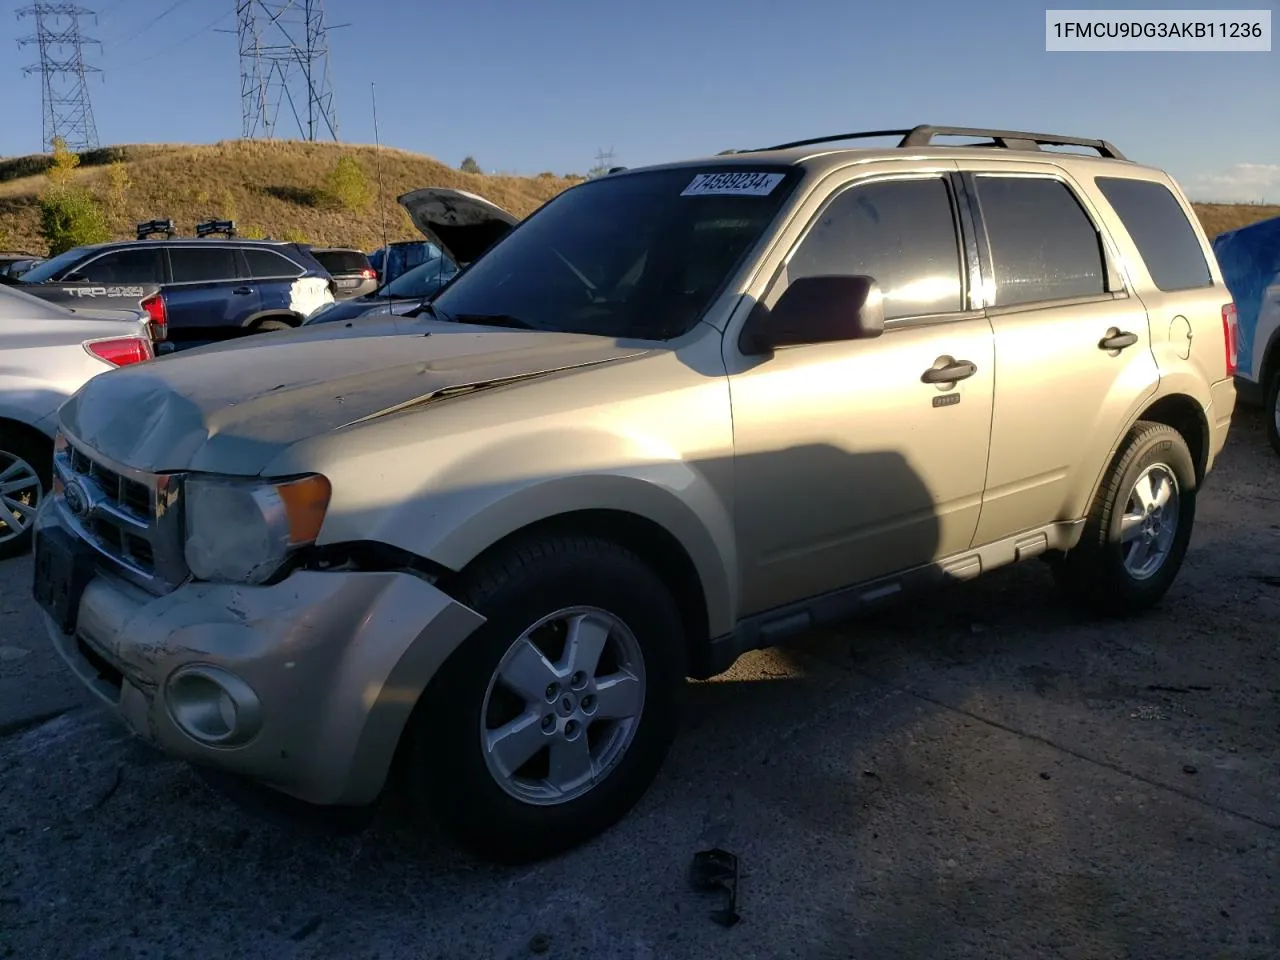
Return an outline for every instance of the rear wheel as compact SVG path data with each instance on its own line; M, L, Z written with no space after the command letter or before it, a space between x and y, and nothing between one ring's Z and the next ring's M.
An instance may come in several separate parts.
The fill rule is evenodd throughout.
M1265 386L1266 429L1269 442L1276 453L1280 455L1280 362L1271 374Z
M254 324L252 328L254 332L268 332L292 329L297 325L281 318L269 318L258 321Z
M1166 594L1182 565L1192 532L1197 490L1194 462L1186 442L1176 430L1164 424L1140 421L1132 430L1114 460L1091 509L1080 544L1052 565L1058 582L1069 596L1096 612L1115 617L1139 612L1156 604Z
M7 428L0 428L0 560L23 555L31 549L33 535L32 526L39 504L50 488L52 449L47 441L35 439Z
M490 619L449 659L423 696L409 728L405 758L410 789L462 845L488 859L510 863L528 862L561 853L605 831L629 811L654 780L675 734L685 672L683 629L677 606L661 579L634 554L610 542L587 538L555 538L514 549L468 575L450 593Z

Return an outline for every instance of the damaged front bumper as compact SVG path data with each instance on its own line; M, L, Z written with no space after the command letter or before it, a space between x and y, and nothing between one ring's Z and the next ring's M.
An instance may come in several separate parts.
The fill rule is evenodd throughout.
M400 736L421 692L447 657L485 620L420 577L401 572L299 571L272 587L188 583L163 596L152 595L91 564L88 573L75 588L70 630L47 612L43 615L54 647L80 680L137 734L173 756L250 778L311 804L363 805L376 799L386 781ZM46 502L37 519L37 595L50 586L52 543L80 549L55 502Z

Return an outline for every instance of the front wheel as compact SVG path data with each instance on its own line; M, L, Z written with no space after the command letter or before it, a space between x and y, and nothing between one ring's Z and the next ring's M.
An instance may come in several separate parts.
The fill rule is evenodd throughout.
M683 627L678 607L662 580L633 553L606 540L572 537L543 540L513 550L465 576L450 593L489 619L449 660L425 692L409 728L406 755L409 787L462 845L490 860L517 864L556 855L589 840L621 819L647 790L659 770L676 731L685 671Z
M1068 595L1098 613L1119 616L1140 612L1158 603L1167 592L1180 569L1189 544L1195 513L1197 487L1194 460L1182 435L1167 425L1143 421L1135 425L1115 458L1090 511L1080 543L1052 566L1058 581Z

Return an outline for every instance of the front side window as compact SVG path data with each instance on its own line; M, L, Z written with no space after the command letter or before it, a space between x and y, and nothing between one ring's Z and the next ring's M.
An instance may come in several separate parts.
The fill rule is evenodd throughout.
M137 284L148 283L163 284L164 278L160 250L154 247L122 250L106 254L86 263L75 271L87 281L98 283L128 283Z
M78 247L66 251L42 262L23 274L21 278L24 283L44 283L59 277L89 255L92 248Z
M750 248L763 236L800 179L801 170L791 167L739 169L718 165L707 171L689 167L604 176L563 192L515 227L445 288L433 302L436 312L448 319L615 337L665 340L685 333L696 324Z
M976 176L978 198L990 246L997 307L1099 295L1107 292L1107 272L1100 235L1094 224L1066 184L1050 177Z
M871 276L881 288L886 320L962 311L963 291L959 242L949 190L941 176L921 179L881 181L853 186L837 196L821 214L787 264L787 279L793 280L803 276L853 274Z
M169 252L174 283L214 282L232 280L237 277L237 272L233 247L215 246L218 241L212 241L208 248L189 247L171 248Z

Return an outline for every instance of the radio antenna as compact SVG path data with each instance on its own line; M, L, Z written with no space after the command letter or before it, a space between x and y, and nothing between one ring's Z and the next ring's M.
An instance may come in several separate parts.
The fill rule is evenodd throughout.
M376 84L371 82L371 93L373 124L375 140L375 156L377 169L378 189L378 201L380 212L382 234L384 243L382 260L384 278L388 273L390 257L389 238L386 220L386 209L383 179L383 171L376 101ZM384 281L383 286L385 291L388 281ZM384 294L389 299L389 292Z

